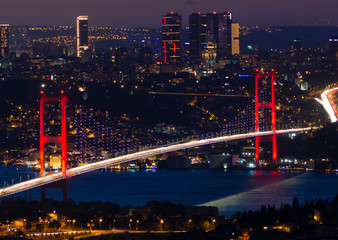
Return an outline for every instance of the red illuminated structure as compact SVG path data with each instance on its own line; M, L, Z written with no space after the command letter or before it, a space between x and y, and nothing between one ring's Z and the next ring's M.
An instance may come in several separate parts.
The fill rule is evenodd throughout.
M259 166L259 148L260 142L272 142L272 156L273 164L276 165L277 163L277 153L276 130L276 126L275 103L275 98L274 85L276 78L273 68L270 73L258 73L258 70L256 70L255 79L255 132L259 132L259 110L265 108L271 109L271 131L273 131L273 134L268 136L262 136L256 137L255 152L256 165ZM261 81L264 79L271 79L271 102L260 102L258 97L259 91L258 87L259 81Z
M62 172L65 177L67 176L67 142L66 121L66 101L69 102L68 98L64 95L64 91L61 91L61 94L57 97L46 97L43 91L41 91L40 104L40 172L41 176L45 176L45 143L61 143L61 162ZM60 101L61 109L61 136L44 136L44 109L45 103L56 103Z
M181 37L182 21L182 17L176 13L172 12L162 16L162 32L163 54L163 63L166 64L176 64L180 62L181 48Z

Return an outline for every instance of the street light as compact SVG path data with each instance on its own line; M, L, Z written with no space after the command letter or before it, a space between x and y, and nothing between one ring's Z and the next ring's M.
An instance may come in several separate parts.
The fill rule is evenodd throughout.
M115 226L116 220L114 218L113 223L113 230L115 230Z
M90 232L92 230L93 224L93 220L91 220L90 223Z
M99 219L100 229L102 229L102 226L101 228L102 225L101 226L102 223L102 219Z
M138 232L138 227L139 221L138 219L136 222L136 229Z
M163 231L163 226L164 220L161 219L160 221L161 225L161 231Z
M132 219L130 219L129 222L129 227L131 231L131 229Z

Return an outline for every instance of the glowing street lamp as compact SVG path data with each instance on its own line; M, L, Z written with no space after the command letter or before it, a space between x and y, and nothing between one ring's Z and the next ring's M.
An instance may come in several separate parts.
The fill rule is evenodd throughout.
M129 221L129 227L131 231L132 220L131 218Z
M163 226L164 220L161 219L160 221L161 225L161 231L163 231Z

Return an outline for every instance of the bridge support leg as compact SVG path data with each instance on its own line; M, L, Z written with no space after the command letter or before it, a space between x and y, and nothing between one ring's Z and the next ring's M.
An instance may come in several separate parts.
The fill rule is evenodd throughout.
M255 154L256 166L259 166L259 151L260 137L256 137L255 142Z
M270 127L269 131L271 131L274 133L272 135L263 137L256 137L255 146L255 155L256 165L259 166L259 146L261 141L267 141L272 143L272 165L276 166L277 162L277 153L276 130L276 123L275 100L275 94L274 85L276 80L276 76L273 69L272 69L270 73L260 73L256 69L255 80L255 115L254 119L255 127L255 132L260 132L260 110L266 109L270 110L271 114L271 122L269 123ZM266 101L259 100L259 82L262 82L265 78L267 81L270 77L271 99Z

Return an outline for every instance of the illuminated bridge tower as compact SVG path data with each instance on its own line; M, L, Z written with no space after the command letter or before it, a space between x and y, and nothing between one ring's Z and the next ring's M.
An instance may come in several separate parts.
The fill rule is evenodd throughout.
M256 165L259 166L259 148L260 142L272 142L272 160L274 165L278 164L277 163L277 153L276 130L276 126L275 103L275 96L274 85L276 78L273 68L270 73L258 73L258 70L256 70L255 79L255 132L260 132L260 119L261 119L260 115L261 111L270 110L271 116L271 122L269 122L269 127L268 131L272 131L274 134L267 136L260 136L256 137L255 152ZM263 102L259 100L259 83L262 83L264 81L268 82L270 78L271 89L270 90L271 98Z
M67 178L67 142L66 119L66 101L70 102L66 96L65 96L63 90L58 97L46 97L43 91L41 91L40 104L40 172L41 176L45 176L45 144L50 143L61 143L61 166L63 175ZM46 123L44 120L44 115L46 112L45 105L51 103L59 103L61 107L61 134L54 136L45 136L45 127Z

